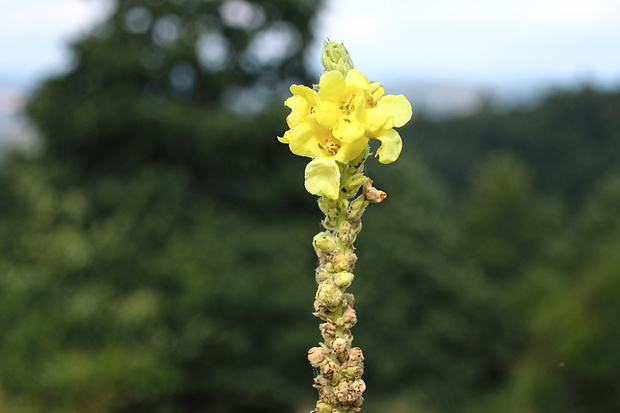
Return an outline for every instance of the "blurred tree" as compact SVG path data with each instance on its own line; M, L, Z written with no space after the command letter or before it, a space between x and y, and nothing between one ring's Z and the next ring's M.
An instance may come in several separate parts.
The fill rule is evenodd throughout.
M408 149L421 153L431 170L445 179L453 190L461 194L467 192L467 185L481 160L491 153L498 152L511 153L526 163L531 172L536 193L556 197L572 209L579 207L597 180L617 167L617 155L620 151L620 118L618 114L620 91L598 91L588 87L573 91L555 91L538 104L505 112L496 113L487 108L474 116L435 121L422 117L412 124L404 126L403 134L412 133L419 137Z
M110 16L91 33L73 45L75 65L67 75L45 82L31 102L27 110L44 136L44 158L74 167L76 176L89 182L111 176L123 179L136 173L147 163L186 170L193 185L202 191L220 198L246 202L258 202L268 196L278 196L278 187L271 191L261 183L268 174L281 175L279 154L286 151L267 138L282 132L285 111L279 94L293 82L311 82L303 65L303 53L311 40L310 25L321 0L302 1L280 0L254 2L243 0L211 1L194 0L172 1L123 0L118 2Z
M303 64L303 53L311 40L310 25L322 1L274 1L120 0L103 24L73 45L76 65L67 73L44 83L32 98L27 110L42 134L41 152L34 157L16 156L5 167L6 174L0 178L2 189L0 235L9 242L0 245L0 269L4 275L0 295L0 410L15 412L236 412L289 411L302 401L307 362L304 355L314 329L289 328L294 319L312 318L299 295L313 290L314 279L290 283L304 257L288 261L266 251L297 257L313 231L306 233L288 215L313 209L303 188L303 175L288 173L290 167L303 172L303 161L290 157L274 137L285 130L285 110L279 93L292 82L310 83ZM306 260L312 269L311 249Z
M286 129L280 89L292 82L311 84L317 76L308 76L301 62L320 1L119 0L107 20L73 46L76 64L68 73L43 83L27 109L43 135L40 154L13 156L0 179L0 412L176 413L206 411L215 413L292 411L315 398L305 351L319 336L310 312L314 289L311 221L321 216L302 187L304 160L290 155L274 138ZM379 393L395 398L402 393L438 411L458 412L470 404L496 412L519 406L521 411L594 412L618 407L608 385L618 372L613 332L604 328L616 318L615 296L617 200L614 181L595 198L578 227L573 223L561 232L561 210L539 197L542 189L578 205L593 183L613 168L618 142L617 94L586 90L552 97L541 106L500 115L487 111L471 118L432 122L422 119L404 132L406 152L398 164L371 172L390 198L370 215L357 246L362 251L357 274L369 280L356 284L360 326L354 333L367 354L368 406ZM449 185L447 190L410 155L416 150ZM485 397L505 383L506 394L521 396L496 404ZM566 362L566 378L543 370L549 360ZM481 164L472 186L455 195L456 183L468 182ZM513 155L487 158L490 152L509 152ZM576 395L570 401L553 394Z
M490 155L481 162L472 178L472 188L463 203L463 226L464 251L470 254L487 275L490 282L505 288L516 282L515 277L522 275L523 264L532 261L559 231L561 223L561 217L556 204L536 197L533 191L534 183L527 165L514 156L505 153Z
M126 183L110 182L87 189L71 186L56 190L52 182L68 180L61 171L29 164L14 171L16 179L2 187L12 198L1 204L2 212L13 217L2 221L2 239L11 240L0 248L0 322L3 347L0 351L0 387L5 397L0 406L4 412L53 412L181 412L185 411L244 412L288 411L303 400L304 373L308 374L304 351L312 337L311 315L298 297L313 290L314 279L305 276L291 284L289 275L298 273L299 261L312 265L311 250L305 260L298 253L313 230L302 230L297 223L255 223L252 218L226 211L209 203L187 202L189 185L186 176L153 169ZM290 328L294 321L307 316L309 325ZM274 250L294 259L283 260L280 256L268 253ZM93 214L101 208L108 210L106 214Z
M613 175L600 183L583 209L575 219L575 225L530 266L530 270L522 283L521 289L532 293L529 300L522 310L528 325L528 345L514 364L508 386L496 394L486 406L471 410L477 412L494 412L500 409L509 413L526 411L536 413L548 412L595 413L611 412L620 409L620 402L615 384L619 379L620 364L619 339L617 321L620 316L620 257L617 252L620 247L620 222L618 218L618 206L620 202L620 177Z
M375 162L370 162L376 185L387 191L389 197L376 209L372 210L356 245L361 252L357 276L361 278L355 290L360 326L354 332L367 357L365 379L369 385L367 392L367 408L382 411L396 395L405 395L429 411L455 412L471 401L502 384L510 368L510 358L521 339L510 324L502 300L485 280L475 261L463 253L458 218L443 185L424 170L415 158L403 154L397 163L386 168L374 168Z

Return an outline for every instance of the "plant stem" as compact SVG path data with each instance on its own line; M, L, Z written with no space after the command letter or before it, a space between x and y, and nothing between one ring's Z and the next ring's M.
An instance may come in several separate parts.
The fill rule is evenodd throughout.
M339 197L335 200L322 196L318 202L320 208L325 214L322 224L326 230L316 235L312 241L319 260L316 275L318 288L314 305L315 315L325 322L319 326L324 340L319 347L313 347L308 353L308 358L313 366L320 369L320 374L316 377L314 386L319 392L319 400L313 413L343 413L359 411L363 400L362 394L367 386L361 378L364 367L362 350L352 346L353 337L350 329L358 322L354 308L354 295L345 292L353 280L353 270L357 259L353 243L362 226L361 217L369 202L381 202L386 194L372 187L372 181L364 175L364 165L368 152L368 148L355 159L347 164L339 164L341 176ZM363 185L363 193L354 200L350 201L358 192Z

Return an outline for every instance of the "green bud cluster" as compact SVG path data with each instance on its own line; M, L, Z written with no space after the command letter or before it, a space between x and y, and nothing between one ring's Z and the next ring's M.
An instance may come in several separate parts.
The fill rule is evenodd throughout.
M367 386L361 378L364 370L363 355L361 349L352 346L353 337L350 330L357 322L356 312L353 308L354 296L346 291L354 279L353 271L357 257L354 251L353 243L361 229L361 216L370 202L381 202L374 193L381 193L383 199L385 194L371 187L371 180L364 175L364 163L368 153L368 148L355 159L347 164L340 164L341 179L340 196L335 200L322 196L318 201L319 207L326 217L321 222L325 230L314 236L313 245L319 260L315 275L318 286L314 304L314 315L323 320L320 329L324 342L308 351L308 359L313 367L320 369L320 374L314 379L314 386L319 391L319 400L313 413L342 413L359 411L363 400L362 394ZM353 199L363 186L362 194Z
M344 76L349 70L354 68L352 60L343 43L332 42L329 39L324 42L321 59L326 71L337 70L341 72Z

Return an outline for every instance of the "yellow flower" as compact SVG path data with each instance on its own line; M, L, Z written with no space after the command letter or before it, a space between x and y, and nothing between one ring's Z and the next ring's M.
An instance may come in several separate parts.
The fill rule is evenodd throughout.
M329 71L321 76L319 84L318 98L316 109L316 118L320 125L332 130L334 137L346 142L352 142L363 136L365 132L364 116L366 107L366 93L370 93L370 85L365 76L355 69L350 69L345 78L340 71Z
M368 143L368 138L362 137L353 142L343 142L334 137L331 130L325 128L312 119L307 119L291 131L289 145L290 150L295 154L314 158L307 166L305 170L305 188L314 195L325 196L334 199L338 198L340 186L340 172L337 162L345 164L354 159L365 149Z
M382 141L377 153L381 163L391 163L397 159L402 149L402 142L399 134L391 128L404 125L412 116L411 106L404 96L386 95L381 84L368 81L366 77L354 68L347 72L346 78L339 70L327 71L320 78L318 92L304 86L294 85L290 88L292 95L284 104L292 109L286 120L290 129L279 139L281 143L286 143L294 154L314 158L305 169L305 186L309 193L334 198L338 197L340 186L340 170L337 163L345 164L356 158L366 147L370 137Z
M402 126L410 120L412 115L412 107L406 98L402 95L386 95L381 83L371 82L371 92L368 101L369 108L366 111L366 136L377 139L381 141L381 145L377 151L376 156L378 156L380 162L386 164L394 162L398 157L402 149L402 141L400 135L392 128Z

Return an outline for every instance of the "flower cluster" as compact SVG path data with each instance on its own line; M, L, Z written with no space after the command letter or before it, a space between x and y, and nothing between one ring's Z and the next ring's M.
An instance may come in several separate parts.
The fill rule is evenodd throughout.
M280 142L288 144L291 151L297 155L313 158L305 170L305 188L312 194L337 199L340 186L340 169L337 163L346 164L354 159L366 149L370 138L378 139L381 143L376 155L381 163L387 164L395 161L401 152L402 142L399 134L392 128L402 126L408 122L412 115L411 105L403 95L386 95L382 84L370 81L356 69L346 70L346 76L339 70L331 70L324 72L320 79L317 91L301 85L293 85L290 89L293 96L286 100L285 105L292 109L286 120L290 129L281 137L277 137Z

